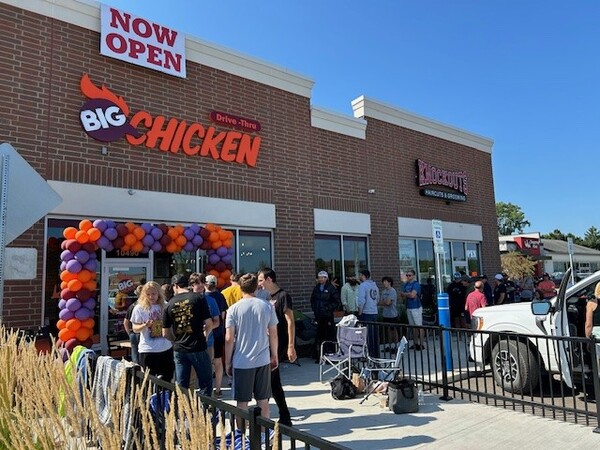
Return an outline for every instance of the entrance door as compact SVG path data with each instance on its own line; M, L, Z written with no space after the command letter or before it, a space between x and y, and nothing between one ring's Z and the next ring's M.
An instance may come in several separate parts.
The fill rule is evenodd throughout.
M462 273L469 274L468 270L468 266L466 261L453 261L453 273L458 273L456 272Z
M129 339L123 324L128 307L136 300L135 289L140 285L148 281L151 275L151 261L129 260L122 259L114 260L107 259L103 265L102 274L100 310L100 341L102 354L106 354L108 350L108 336L113 340Z

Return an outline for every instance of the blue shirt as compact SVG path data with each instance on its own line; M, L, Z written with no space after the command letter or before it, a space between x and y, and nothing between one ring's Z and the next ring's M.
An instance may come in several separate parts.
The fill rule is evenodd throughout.
M421 294L421 287L418 281L415 280L410 282L405 283L402 288L402 292L407 294L413 291L416 291L417 295L415 298L411 298L407 297L407 309L417 309L421 307L421 302L420 298Z

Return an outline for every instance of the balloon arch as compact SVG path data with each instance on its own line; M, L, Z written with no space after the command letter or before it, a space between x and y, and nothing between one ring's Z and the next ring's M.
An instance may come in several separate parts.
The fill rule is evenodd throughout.
M62 252L60 269L61 289L59 304L58 337L58 345L70 350L77 345L91 347L94 324L94 310L97 303L96 299L97 285L96 279L97 261L96 250L102 249L108 252L114 250L148 253L149 251L175 253L183 251L191 252L202 249L207 251L208 262L205 268L207 273L217 276L219 288L227 284L231 275L233 251L232 246L233 233L214 224L202 226L195 224L189 226L142 223L138 225L131 222L123 223L99 219L93 221L86 219L80 222L78 228L68 226L63 232L64 240L61 245Z

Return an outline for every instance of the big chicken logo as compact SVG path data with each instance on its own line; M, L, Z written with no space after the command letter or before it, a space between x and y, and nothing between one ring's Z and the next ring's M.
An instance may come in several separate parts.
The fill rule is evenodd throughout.
M111 142L125 138L130 145L137 146L143 145L151 150L157 148L164 152L177 153L181 152L187 156L195 156L210 157L215 160L245 164L252 167L256 166L262 138L254 134L261 129L259 122L223 113L212 112L209 117L217 124L234 127L236 130L224 131L219 130L213 125L206 127L200 123L168 118L161 115L153 116L147 111L136 111L129 120L130 110L123 98L115 94L103 85L99 88L93 84L88 75L84 73L80 82L81 91L88 99L80 109L80 122L85 132L93 139L104 142ZM146 128L143 132L137 127Z
M129 108L127 104L123 98L118 96L113 93L103 85L100 89L94 85L87 74L84 74L81 79L80 86L82 92L89 100L84 103L80 111L80 120L84 130L91 137L96 140L104 142L112 142L123 138L127 133L135 137L139 137L140 133L128 122Z

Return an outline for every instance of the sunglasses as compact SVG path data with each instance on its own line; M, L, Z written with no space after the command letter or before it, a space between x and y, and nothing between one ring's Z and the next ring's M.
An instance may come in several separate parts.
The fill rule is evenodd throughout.
M410 274L407 274L404 276L408 277L412 277L414 275Z

